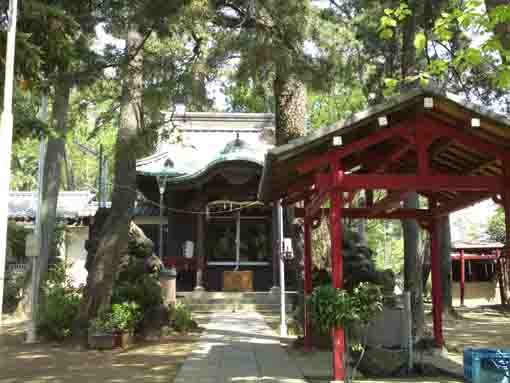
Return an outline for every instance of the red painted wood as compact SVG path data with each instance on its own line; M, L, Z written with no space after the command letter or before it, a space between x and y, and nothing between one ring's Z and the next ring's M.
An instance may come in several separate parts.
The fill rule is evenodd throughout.
M331 207L329 212L330 222L332 277L332 283L335 288L339 289L343 288L343 258L342 254L343 230L342 220L343 200L343 192L332 192L330 195ZM345 377L344 362L345 353L344 330L341 328L335 328L332 333L333 343L333 370L334 380L339 381L343 381Z
M424 176L414 175L388 174L346 174L340 182L343 189L350 190L365 188L372 189L403 190L401 191L419 190L438 191L442 190L459 191L482 191L496 193L500 193L503 189L503 183L501 177L495 176L469 176L435 175Z
M460 253L460 302L461 306L464 306L465 286L465 263L464 250L461 250Z
M441 287L440 266L439 219L431 219L431 257L432 289L433 319L434 337L437 347L443 347L444 343L442 328L442 292Z
M384 172L389 168L389 166L398 161L404 156L412 149L414 145L410 143L398 148L397 149L397 150L391 154L387 160L381 163L375 168L373 172L377 173Z
M305 351L311 351L312 347L312 329L310 315L310 309L308 299L312 292L312 249L311 245L312 237L311 238L312 230L312 219L307 216L304 220L304 282L305 304L304 345Z
M498 255L492 254L481 255L479 254L474 255L472 254L466 254L464 250L461 250L461 252L464 252L463 259L466 260L496 260L500 257ZM456 254L451 254L451 259L455 261L459 261L462 259L462 255L460 253Z
M373 134L365 138L356 141L347 145L333 148L323 154L318 156L306 157L304 159L297 167L298 172L302 174L323 168L344 158L356 152L358 152L393 137L398 136L406 138L412 133L412 129L408 121L388 128L384 128Z
M503 163L504 180L505 188L504 192L502 194L502 199L505 217L506 241L506 257L510 260L510 158L507 154L503 159L502 163Z
M429 116L424 119L427 124L430 132L438 137L446 138L450 138L455 142L468 147L477 151L483 155L487 155L493 157L502 157L505 153L505 149L498 145L485 140L485 139L472 133L472 130L464 128L460 128L454 127L442 121L434 119Z
M464 209L477 203L483 200L491 197L491 193L471 193L463 197L458 197L450 201L445 203L439 207L435 209L434 214L438 216L442 216Z
M416 132L415 130L416 138L416 150L418 169L417 168L418 175L426 176L430 174L430 164L428 152L428 148L432 140L431 134L433 130L429 128L430 123L426 120L424 121L422 120L417 123Z
M374 213L371 208L344 208L342 214L344 218L359 219L363 218L368 219L390 219L394 220L407 219L414 219L427 220L431 218L430 212L425 209L405 209L407 208L396 209L392 211L384 212L385 211ZM306 214L305 209L301 208L295 208L295 214L296 218L304 218ZM326 208L321 208L314 217L320 215L328 215L330 209Z

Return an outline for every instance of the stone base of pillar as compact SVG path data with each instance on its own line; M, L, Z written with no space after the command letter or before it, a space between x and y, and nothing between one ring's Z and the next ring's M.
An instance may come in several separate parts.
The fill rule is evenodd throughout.
M206 289L202 286L195 286L194 291L203 291Z
M274 295L280 294L280 287L278 286L273 286L269 291L270 294L276 294Z

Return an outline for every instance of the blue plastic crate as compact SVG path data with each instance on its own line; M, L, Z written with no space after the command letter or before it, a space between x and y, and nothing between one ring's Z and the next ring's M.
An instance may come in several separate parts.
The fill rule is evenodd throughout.
M510 383L510 350L506 349L490 349L466 348L464 351L464 374L465 382L472 383Z

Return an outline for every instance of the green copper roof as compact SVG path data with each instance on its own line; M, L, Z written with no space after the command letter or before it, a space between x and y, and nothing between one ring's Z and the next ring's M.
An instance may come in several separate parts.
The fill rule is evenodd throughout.
M169 144L164 145L156 154L137 161L137 174L151 176L169 176L167 183L174 184L190 181L203 175L213 168L229 162L247 162L263 166L265 155L271 146L263 142L252 139L250 143L240 138L238 132L236 138L225 143L224 137L220 137L213 132L203 135L202 139L196 141L197 145ZM223 145L220 150L214 148ZM228 135L232 137L232 132Z

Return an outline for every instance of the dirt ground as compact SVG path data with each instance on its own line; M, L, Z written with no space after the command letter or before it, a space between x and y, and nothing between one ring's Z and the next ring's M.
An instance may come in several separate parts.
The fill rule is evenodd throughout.
M6 322L0 332L0 383L42 383L50 382L54 383L67 382L77 383L94 382L130 383L135 382L171 382L175 376L180 365L190 353L193 347L193 339L189 337L184 337L180 340L176 337L158 342L149 342L137 345L127 350L97 351L81 351L75 346L68 344L50 344L46 343L31 345L23 344L23 324L19 322Z
M444 318L443 328L448 353L446 359L440 358L440 367L446 367L458 373L463 371L463 351L465 347L486 348L510 348L510 311L501 309L498 305L493 307L463 308L457 308L457 316L449 316ZM305 375L309 377L311 383L323 383L330 380L326 378L329 370L331 361L330 353L317 351L305 355L302 351L289 347L289 352L298 362L303 367ZM448 383L459 382L459 380L445 376L436 378L424 377L385 379L376 379L358 380L364 383L400 383L415 382L426 383L437 382ZM279 317L266 318L273 328L277 330L279 322ZM428 326L432 334L432 316L428 313L427 318Z
M510 311L502 309L500 306L469 308L456 308L459 318L452 316L445 318L443 325L445 341L449 357L462 365L463 350L467 347L482 348L510 348ZM429 314L429 327L431 327L431 317Z

